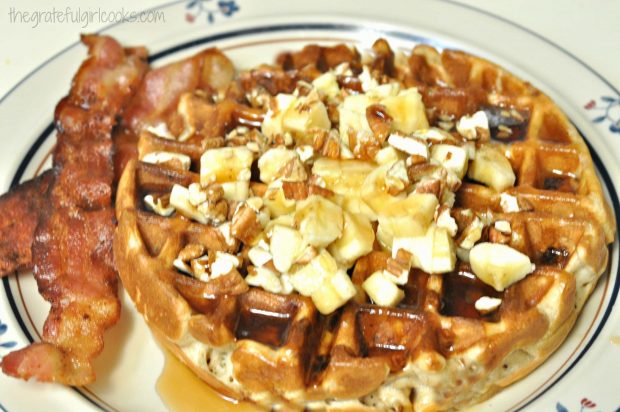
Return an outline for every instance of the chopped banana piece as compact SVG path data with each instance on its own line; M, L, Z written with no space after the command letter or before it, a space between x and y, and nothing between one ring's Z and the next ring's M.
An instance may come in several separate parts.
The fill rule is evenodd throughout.
M433 220L435 210L438 204L437 198L433 194L425 193L412 193L403 198L398 198L394 201L388 207L379 209L383 216L412 216L423 222L429 222Z
M157 151L148 153L142 157L141 161L146 163L155 164L160 164L169 163L179 165L181 169L185 170L189 170L191 165L191 160L189 156L183 154L163 151Z
M526 276L534 271L535 267L531 262L528 256L508 246L501 244L484 242L476 245L470 250L469 257L471 266L474 273L479 279L493 287L496 290L501 292L514 283L522 279Z
M363 201L371 207L375 213L379 215L384 214L387 210L391 210L392 204L404 197L403 193L398 196L394 196L390 194L390 188L388 182L387 173L391 166L389 163L375 168L370 174L368 174L359 192Z
M249 187L249 181L238 181L236 182L226 182L221 184L223 191L223 198L227 200L236 201L240 202L244 201L248 198L250 194Z
M437 227L433 232L432 264L432 269L430 273L445 273L454 270L456 262L456 254L453 239L445 228L441 228Z
M394 258L399 249L403 249L412 254L412 266L431 274L446 273L454 270L456 262L456 254L453 241L446 229L431 225L425 235L421 236L402 238L395 238L393 242L392 254Z
M330 130L331 124L326 107L320 99L316 91L312 91L306 96L298 97L296 101L288 107L282 118L282 126L284 131L299 135L303 135L312 129L317 129Z
M330 278L326 279L311 295L313 302L321 314L328 315L349 301L356 294L356 290L351 280L345 271L339 270L333 274Z
M306 243L319 248L326 247L331 243L342 235L344 221L342 208L324 197L317 195L312 195L306 199L297 203L295 215L295 219Z
M433 194L418 194L412 193L406 198L397 200L383 206L379 212L377 232L376 233L377 239L383 247L388 249L392 248L393 239L399 237L410 237L423 236L426 232L434 217L435 210L438 204L437 199Z
M319 76L312 81L312 85L318 90L325 95L331 98L334 98L338 96L340 92L340 89L337 80L337 76L332 72L329 71Z
M380 99L392 96L397 96L400 91L401 91L401 87L399 83L395 82L391 82L379 85L378 85L369 90L365 93L372 98Z
M375 238L375 235L370 220L364 215L345 212L343 229L341 237L334 241L329 247L329 251L338 262L348 268L359 258L367 254L372 251Z
M290 162L296 160L300 161L299 156L296 151L281 147L272 148L266 151L258 160L258 166L260 173L260 180L263 182L268 184L280 177L279 172Z
M467 139L472 140L478 139L482 136L480 132L484 133L485 130L488 136L489 130L489 126L488 119L484 111L479 111L470 116L465 116L461 117L457 123L456 128L459 133L460 134Z
M274 293L283 293L283 283L278 275L273 271L267 268L263 267L257 267L253 268L245 278L246 283L251 286L259 287L269 292Z
M418 92L416 88L411 88L400 91L397 96L391 96L381 100L380 103L386 107L387 114L393 118L392 127L392 131L399 131L408 134L412 133L420 129L427 129L429 126L421 96Z
M257 267L261 267L268 262L273 259L273 257L269 249L269 245L262 239L257 245L253 247L248 250L248 257L252 264Z
M367 177L376 167L373 163L357 160L338 160L326 158L319 158L313 163L312 173L320 178L325 183L323 187L332 191L338 194L346 196L359 197L359 192Z
M276 225L272 228L270 243L270 251L273 257L273 262L275 267L279 272L283 273L287 272L300 254L302 253L306 246L306 244L300 232L294 229L280 225Z
M188 188L189 194L189 200L192 205L197 206L207 201L207 192L203 190L200 184L196 183L191 183Z
M388 138L388 143L395 148L410 155L415 155L420 156L426 159L429 157L428 147L425 141L416 138L410 137L406 137L394 134L391 134Z
M166 217L172 215L176 209L172 205L168 204L168 206L164 206L161 198L154 199L153 195L149 195L151 194L145 196L143 200L148 209L161 216L165 216Z
M172 189L170 196L170 205L180 214L187 218L192 219L200 223L205 224L209 224L209 219L202 213L195 206L191 204L189 190L181 185L175 184Z
M459 179L463 179L467 170L468 162L468 156L467 151L465 148L457 146L444 144L437 144L432 147L431 152L431 158L447 170L455 174Z
M502 303L502 299L485 296L483 296L475 301L475 309L479 312L484 315L492 312L496 310Z
M369 277L363 282L362 287L375 304L382 306L390 306L388 307L396 306L404 297L404 291L399 288L382 271L377 271Z
M509 221L503 220L499 220L494 223L494 225L495 229L504 234L511 234L512 231L511 226Z
M289 107L293 106L297 99L295 96L288 94L278 94L271 102L269 109L266 114L263 122L261 128L263 134L271 138L278 134L281 134L285 132L282 122L285 113L288 111Z
M450 236L454 237L458 231L458 227L455 219L451 216L449 208L443 208L437 217L436 221L437 227L441 227L446 229L450 235Z
M377 239L383 248L390 250L392 248L394 238L406 238L410 237L421 236L425 234L430 221L426 222L413 216L379 216L376 234Z
M487 185L497 191L502 191L509 187L514 186L516 178L511 165L507 158L498 150L488 145L484 145L477 150L474 158L468 170L467 176L472 179Z
M269 210L271 216L276 217L286 215L295 211L296 202L292 199L286 199L282 186L282 181L273 181L268 187L265 193L263 200L267 209Z
M251 176L250 168L253 161L253 155L251 151L244 146L230 147L216 148L208 150L201 156L201 185L206 186L212 183L219 183L239 181L249 181Z
M386 146L378 151L375 155L374 160L377 164L381 165L388 164L392 164L400 160L402 160L406 157L402 153L392 146Z
M325 280L329 278L338 271L338 267L337 263L331 255L324 249L308 263L290 275L290 279L294 289L304 296L311 296Z
M367 133L371 134L372 132L366 116L366 108L377 101L364 94L348 95L338 107L339 115L339 129L340 139L348 145L349 140L348 139L349 133Z

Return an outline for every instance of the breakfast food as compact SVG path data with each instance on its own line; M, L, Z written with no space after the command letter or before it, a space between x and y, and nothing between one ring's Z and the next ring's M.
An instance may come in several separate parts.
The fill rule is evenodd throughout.
M52 306L43 330L43 341L10 353L2 358L2 372L20 378L73 385L84 385L94 381L93 358L102 351L104 331L119 321L120 304L117 294L117 277L113 262L112 243L114 228L114 211L112 205L113 180L114 176L112 134L118 116L129 102L147 68L145 49L125 49L111 37L91 35L82 38L90 54L74 78L70 92L56 107L55 122L58 134L53 156L53 168L35 179L14 189L0 199L3 242L12 241L13 245L0 248L3 275L15 270L33 268L39 291Z
M139 161L130 161L118 188L115 257L124 286L159 339L203 379L228 396L248 398L266 406L277 404L308 408L451 409L481 401L533 370L564 340L607 263L607 244L614 239L613 220L583 141L556 106L539 91L489 62L464 53L417 46L408 57L394 52L380 39L367 57L346 46L309 46L300 52L280 54L277 66L261 66L232 77L225 56L210 51L224 72L216 86L178 89L159 115L137 126ZM157 70L171 74L196 57Z
M462 52L417 45L409 55L392 51L385 40L378 40L365 55L346 45L327 47L311 45L298 52L280 54L274 66L265 65L230 76L231 63L220 52L210 74L225 72L217 86L186 88L167 101L167 109L137 126L139 160L130 160L120 180L116 205L118 224L114 245L115 260L125 288L157 337L199 376L227 396L250 399L262 405L341 410L450 410L482 401L532 371L562 343L605 268L615 226L584 141L560 110L540 91L486 60ZM163 73L176 72L194 58L159 69Z
M547 96L492 63L467 54L420 45L407 54L392 51L385 40L378 40L367 54L345 45L326 47L311 45L298 52L280 54L274 66L264 65L236 74L232 62L217 49L209 49L183 60L147 72L144 49L124 49L108 36L85 36L91 57L80 68L68 97L57 108L58 141L52 170L0 197L0 273L34 268L39 289L53 305L43 333L45 340L3 358L2 371L16 377L84 386L95 378L91 360L101 351L103 332L118 320L119 308L111 253L113 177L124 169L116 197L115 263L127 291L159 341L226 397L250 399L266 407L348 410L449 410L479 402L533 370L563 341L605 268L615 225L583 140Z

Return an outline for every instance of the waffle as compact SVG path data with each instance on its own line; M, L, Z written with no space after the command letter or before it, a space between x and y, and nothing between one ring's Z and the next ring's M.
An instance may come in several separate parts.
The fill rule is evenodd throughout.
M242 72L219 90L196 90L181 97L176 111L159 126L144 127L138 145L139 159L129 162L119 183L116 209L119 222L114 245L115 258L124 287L156 335L203 379L227 396L277 408L344 410L454 410L482 401L534 370L562 343L607 265L608 245L614 238L614 221L583 139L553 102L539 90L492 63L466 53L418 45L409 53L393 52L385 40L379 40L364 54L347 46L322 47L313 45L277 56L276 63ZM210 133L216 120L224 133Z

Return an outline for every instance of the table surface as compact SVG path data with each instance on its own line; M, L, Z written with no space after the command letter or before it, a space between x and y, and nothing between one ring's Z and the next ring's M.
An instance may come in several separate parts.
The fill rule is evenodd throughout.
M537 33L565 49L586 63L612 83L616 88L620 88L620 31L617 27L620 20L620 0L565 0L560 2L556 0L521 0L517 2L510 0L453 0L503 17ZM46 0L27 0L11 3L7 0L0 0L0 96L4 96L13 86L43 62L76 40L81 32L95 32L107 24L95 21L86 25L79 23L40 23L37 27L32 23L19 23L15 17L17 12L63 10L67 8L95 10L99 8L111 11L115 10L138 11L164 3L166 0L132 0L131 4L122 0L109 0L102 4L99 0L57 0L51 4ZM238 0L241 2L258 0Z

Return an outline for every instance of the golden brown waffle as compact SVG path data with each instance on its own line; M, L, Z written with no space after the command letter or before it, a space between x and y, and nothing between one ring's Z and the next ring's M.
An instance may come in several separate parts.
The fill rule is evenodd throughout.
M548 97L494 64L462 52L436 50L425 45L415 47L409 56L396 54L380 39L367 57L343 45L329 48L309 46L300 52L280 54L277 67L265 66L244 73L218 91L202 90L183 96L176 112L166 119L167 129L180 131L171 138L143 129L138 146L140 160L128 163L119 184L116 209L119 222L115 242L115 258L125 289L156 334L203 379L227 396L250 399L262 405L339 410L449 410L480 402L535 369L562 343L607 264L607 244L614 240L614 223L583 139ZM410 269L399 303L390 307L377 305L366 295L365 281L375 273L401 264L401 257L376 240L369 251L349 265L348 275L355 286L355 296L336 310L317 310L317 300L286 289L283 272L278 294L247 284L256 271L248 256L269 225L249 201L228 200L213 186L207 186L208 208L197 221L167 205L174 185L189 186L200 181L200 156L211 148L244 146L254 150L249 187L250 197L266 197L270 187L260 181L256 159L270 147L310 145L319 157L337 159L349 156L368 161L385 145L390 127L369 118L382 116L379 107L365 111L376 142L357 145L349 140L350 155L331 133L314 133L291 143L285 133L268 137L256 130L234 129L240 126L259 127L270 95L296 92L303 97L307 85L327 70L338 71L339 89L348 95L365 91L365 71L380 85L396 79L404 87L418 87L430 126L442 127L447 141L464 148L469 142L455 130L460 118L484 110L490 127L469 145L479 151L492 146L508 159L516 177L514 186L497 190L464 177L456 183L430 177L439 167L412 154L407 161L408 190L434 194L440 199L434 219L447 209L456 224L454 240L459 258L449 273L427 273L418 268ZM478 279L469 263L468 238L473 245L488 242L507 245L529 257L536 270L501 291ZM314 194L346 204L347 188L326 187L307 163L301 171L288 162L279 172L302 178L283 183L285 198L300 202ZM220 276L200 277L189 261L203 259L214 268L217 250L239 256L239 261ZM192 164L185 170L186 158L166 158L154 163L152 154L161 151L186 154ZM337 102L324 99L332 128L338 129ZM483 310L475 303L482 297L502 299L499 307ZM447 185L456 190L456 201L444 200ZM277 273L276 251L264 266ZM329 224L339 226L335 215Z

